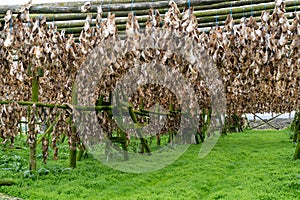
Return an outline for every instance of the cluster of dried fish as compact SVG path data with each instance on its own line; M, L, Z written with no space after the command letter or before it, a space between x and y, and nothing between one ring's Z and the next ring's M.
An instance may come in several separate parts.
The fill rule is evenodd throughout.
M114 20L114 15L109 15L107 21L102 21L102 11L101 7L98 8L97 23L97 27L93 29L90 25L92 16L88 14L84 28L80 36L80 43L76 43L73 34L67 35L65 30L58 31L55 21L47 25L45 17L37 18L29 18L29 9L31 6L31 0L28 3L17 10L18 14L13 16L12 11L8 10L4 18L4 26L0 35L0 100L25 101L30 101L31 97L32 77L39 76L39 102L62 104L71 102L72 92L72 88L77 70L86 57L87 53L95 47L97 42L112 36L117 32ZM55 147L62 133L71 137L70 126L66 121L67 115L61 115L52 133L52 147ZM19 120L23 113L17 112L18 116L3 117L1 127L2 136L6 138L4 141L8 139L11 132L18 133L16 129ZM30 126L29 132L28 143L32 145L36 138L37 130L36 126ZM42 120L40 115L31 116L28 124L34 124ZM48 111L46 124L51 124L55 118L48 116ZM8 121L15 122L16 126L14 129L7 126ZM49 141L44 140L43 145L46 153ZM83 9L89 9L89 5L84 5ZM52 112L60 113L61 111L56 109ZM27 117L27 113L24 113L23 117ZM53 116L57 114L52 113ZM53 156L56 157L57 153Z
M223 111L222 80L225 84L228 113L238 114L264 112L288 112L299 108L299 68L300 20L297 12L291 25L285 15L285 3L277 0L273 14L265 10L261 16L261 24L257 23L253 17L241 19L241 25L235 26L231 15L229 15L223 28L217 26L211 30L209 34L199 32L197 28L197 20L192 7L184 9L182 14L175 2L170 0L169 8L162 18L158 10L150 9L144 34L140 29L137 16L130 12L126 24L127 39L123 41L118 37L114 14L108 13L106 21L102 19L103 12L101 6L97 7L96 27L91 27L92 17L89 13L79 38L79 43L75 43L73 34L67 35L64 30L59 31L53 21L48 27L45 17L37 18L29 18L31 2L20 8L16 17L8 10L4 18L5 23L0 36L0 100L29 101L31 97L31 79L39 75L39 101L61 104L71 104L73 83L78 89L78 104L88 106L98 105L100 99L109 104L112 99L111 95L125 76L133 77L139 74L141 84L151 79L154 84L147 87L140 85L135 93L128 97L135 110L151 109L155 103L160 104L165 109L172 107L176 112L183 104L183 98L192 103L189 107L198 109L189 109L191 116L199 114L201 109L209 110L212 104ZM103 131L110 137L117 124L107 112L77 112L72 108L75 119L71 119L76 123L81 123L77 130L86 137L91 133L90 137L104 136L95 119L96 115ZM67 122L71 117L70 113L56 109L49 111L45 110L49 115L56 116L61 113L52 135L52 148L58 142L62 132L69 136L69 143L78 142L77 133L72 133L71 124ZM29 121L30 129L28 144L34 143L36 133L34 125L39 119L49 124L56 120L54 116L46 119L32 111ZM179 129L180 117L168 115L163 131ZM22 114L8 118L3 105L1 126L21 118ZM147 71L147 67L153 65L167 66L170 73L160 74L163 72ZM174 75L177 70L189 83L179 88L180 77ZM6 125L1 134L6 138L12 138L10 132ZM85 3L81 8L82 12L87 12L91 7L91 3ZM145 117L137 117L140 124L149 123ZM221 76L216 78L218 71L213 69L211 59L216 64ZM50 141L43 140L45 152ZM155 84L165 85L169 87L156 87ZM147 133L152 134L153 129L149 129ZM125 90L131 89L129 84ZM187 94L191 87L193 91ZM176 88L175 92L169 89Z
M19 9L16 17L10 10L7 11L4 20L5 23L0 35L0 71L0 97L1 101L9 100L14 101L31 101L31 89L32 85L31 80L33 76L37 76L44 71L47 76L50 70L57 70L51 66L51 51L55 51L55 47L51 47L49 43L50 38L53 37L51 30L48 33L48 28L46 24L46 18L44 17L39 19L31 18L29 16L29 9L31 5L31 1ZM20 107L17 103L6 105L1 105L1 121L0 126L4 143L10 138L12 142L15 135L19 132L18 124L21 120L22 117L28 118L28 113L23 111L27 110L26 107ZM31 146L33 146L36 140L37 128L36 123L43 119L43 114L38 119L34 112L37 110L34 106L31 110L30 117L28 121L29 130L27 143ZM40 101L46 101L57 98L48 94L46 95L42 92L46 90L50 87L49 82L45 84L45 80L41 79L40 84ZM55 80L64 82L66 81L61 79L58 73L54 78ZM56 89L52 88L51 94L55 94ZM44 141L43 146L49 146ZM43 89L43 84L46 86Z
M237 114L273 112L280 113L290 112L299 108L300 101L299 96L300 71L299 58L299 44L300 32L299 15L295 12L293 21L290 23L285 15L286 11L284 1L277 0L273 14L266 10L261 13L261 23L257 23L253 17L241 19L241 24L235 26L231 15L228 15L223 28L217 26L210 31L208 43L209 53L217 64L223 78L226 89L228 112Z
M210 59L205 53L205 49L200 45L208 39L205 34L200 35L197 29L197 21L193 13L193 8L185 9L181 19L180 12L175 2L171 0L169 9L164 18L161 17L159 11L150 9L148 18L146 25L145 33L142 33L139 27L138 20L132 11L129 13L126 25L126 33L127 37L124 42L120 41L117 36L101 41L96 49L85 62L82 69L77 74L78 78L76 82L79 94L78 98L79 104L89 106L97 104L97 100L101 98L105 102L110 103L112 94L117 87L117 83L123 80L125 85L128 85L127 89L131 88L129 82L142 83L149 79L154 84L147 87L140 84L136 92L124 99L125 102L129 100L135 110L151 109L155 103L161 105L166 109L165 112L169 112L170 105L176 111L180 110L183 98L188 101L194 98L196 103L189 106L194 108L198 106L201 109L209 109L211 104L209 89L214 90L220 90L212 80L216 75L216 71L211 70L209 63L211 63ZM112 137L112 129L117 129L117 125L113 119L105 111L97 113L102 129L108 137ZM167 121L162 129L157 132L157 134L166 133L173 130L176 131L180 128L180 113L167 116ZM173 91L167 88L178 88L180 77L176 77L174 72L179 72L190 84L186 84L180 89ZM154 71L150 72L146 68L152 65L157 65L166 66L160 71ZM143 116L137 117L139 124L149 123ZM194 109L190 109L191 115L200 114ZM146 129L146 134L154 134L152 129ZM100 74L100 77L94 76L86 76L90 74ZM161 124L160 118L157 118L156 125ZM154 87L155 84L170 87ZM192 88L195 89L190 94L186 93ZM161 28L161 23L164 19L164 24ZM124 81L124 76L130 77ZM164 74L162 70L168 70ZM84 135L89 134L89 132L85 132ZM195 93L195 99L192 93ZM186 123L194 123L190 121ZM131 137L127 134L127 138Z
M21 121L21 117L23 113L26 113L26 108L21 107L15 102L14 102L7 105L1 105L0 108L0 138L4 139L3 140L2 143L6 143L8 139L11 143L12 144L14 143L14 139L19 131L19 122Z
M29 100L31 96L31 92L30 90L31 84L27 73L28 65L24 65L22 58L23 51L22 44L29 41L29 35L24 33L28 32L27 31L27 27L24 27L23 22L29 20L29 15L28 11L30 7L30 4L21 8L23 14L19 14L16 18L9 9L4 17L4 25L0 35L0 100L14 100L18 101L25 100ZM20 57L20 61L16 63L14 60L16 57Z

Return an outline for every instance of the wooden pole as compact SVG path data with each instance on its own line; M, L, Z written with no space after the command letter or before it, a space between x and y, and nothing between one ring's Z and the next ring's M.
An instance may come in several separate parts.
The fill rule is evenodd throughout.
M36 169L36 149L37 145L36 140L37 135L36 134L35 126L34 124L30 126L29 126L32 130L30 131L32 135L27 136L30 137L32 142L32 143L30 146L30 157L29 166L29 170L35 171ZM32 102L38 102L38 92L39 78L33 71L32 78ZM35 114L37 113L33 113L34 116L31 116L31 118L35 118Z
M39 102L20 101L16 101L19 105L28 106L36 105L36 107L43 107L54 108L54 107L62 109L72 109L66 104L62 104L64 105L58 104L54 104ZM113 109L113 106L109 105L95 106L76 106L75 104L74 108L79 111L108 111ZM149 116L150 112L151 114L162 115L166 115L170 114L170 113L154 111L142 109L143 110L137 111L139 110L133 110L134 113L138 115L147 116ZM122 104L122 109L128 109L133 107L126 105L128 104L124 104L120 103ZM4 104L8 104L13 102L15 101L0 101L0 105ZM181 111L179 110L177 111L172 111L170 112L176 113Z
M72 109L66 104L62 104L64 105L58 104L54 104L39 102L22 101L18 101L16 102L20 105L27 106L31 106L35 104L38 107L43 107L54 108L54 107L62 109ZM112 106L74 106L75 109L79 111L94 111L111 110L112 108ZM0 101L0 105L3 104L8 104L13 102L15 101Z
M123 116L122 107L116 106L118 114L115 116L118 125L117 130L117 131L119 134L119 136L121 143L123 151L124 160L126 161L129 160L128 148L128 144L129 144L126 136L126 132L124 131L123 122ZM115 95L116 101L119 106L120 104L120 100L118 95Z
M259 127L265 124L266 124L273 128L277 130L279 130L279 128L274 126L271 124L269 122L275 119L281 115L283 114L279 114L267 120L263 119L257 115L255 113L254 116L260 119L263 123L260 124L254 127L251 127L251 129L254 129Z
M297 133L297 144L294 155L294 160L300 159L300 109L297 114L298 115L295 115L296 120L295 122L295 126L294 131L296 135Z
M244 16L248 17L252 15L256 17L256 21L260 21L260 15L262 11L266 9L272 12L275 4L273 0L252 0L251 3L247 0L235 1L229 1L221 2L217 0L213 1L205 0L192 0L190 5L194 7L194 13L197 17L198 23L198 27L200 31L208 31L212 26L216 26L216 17L218 17L218 25L224 25L227 14L232 13L235 23L240 23L239 17L240 18ZM103 2L97 1L92 1L92 7L89 12L94 20L96 16L97 6L101 4L103 9L103 19L107 17L108 10L112 12L116 15L116 22L119 32L120 39L125 39L125 30L128 12L133 9L137 17L138 17L141 28L145 27L145 21L147 20L149 9L151 6L159 10L162 17L169 7L169 1L164 1L148 2L143 0L131 1L126 0L106 1ZM46 17L49 22L55 21L59 30L66 29L68 33L75 33L75 40L78 41L78 36L82 29L87 13L81 13L79 8L83 5L84 1L80 2L58 3L38 4L31 7L30 12L31 17L38 17L42 15ZM300 1L290 0L285 1L286 7L286 15L290 20L292 17L292 13L296 10L300 10ZM3 17L6 10L11 9L15 14L20 6L2 6L0 9L0 22L3 22ZM187 5L187 0L180 0L176 2L181 12ZM95 25L94 21L91 26Z
M118 11L143 10L151 8L151 7L169 9L169 1L153 1L155 2L147 1L141 1L137 0L132 3L132 1L127 1L117 0L115 1L108 1L107 3L103 2L96 1L92 1L92 6L90 12L97 12L97 6L102 4L102 8L104 12L113 11L111 12ZM248 5L250 4L248 0L236 1L228 1L220 3L220 0L191 0L190 5L196 7L194 8L205 10L210 9L211 6L211 5L215 5L211 9L214 9L234 6L238 6L240 7L244 5L248 7L253 7L254 10L257 4L265 4L274 6L274 1L270 0L252 0L252 5ZM41 4L37 4L31 7L30 10L31 13L81 13L81 7L85 2L71 2L69 3L57 3ZM10 5L6 6L0 6L0 13L5 13L9 9L16 13L20 6L16 5ZM178 7L182 9L188 5L186 0L177 0L176 2ZM294 0L287 0L285 2L287 6L293 4L294 4ZM298 3L296 0L296 6Z
M146 139L144 137L142 132L142 128L137 128L135 129L137 133L137 134L140 139L142 145L141 152L142 153L144 153L145 150L148 155L151 155L151 151ZM133 111L132 107L129 107L129 112L132 119L135 124L138 124L138 121L136 115Z
M16 181L11 180L0 180L0 186L10 186L16 183L14 182Z
M45 138L47 134L50 134L53 130L53 128L57 123L60 117L60 115L58 115L55 120L47 129L41 136L39 139L38 141L37 139L37 145L41 143L41 141Z
M251 8L254 10L261 6L274 7L275 3L271 0L252 0L252 4L250 4L249 0L235 1L229 1L221 2L221 4L219 0L208 0L209 3L204 3L200 0L191 0L191 5L197 10L205 11L206 10L213 9L215 10L224 8L225 9L241 9L244 7ZM150 9L151 7L167 10L169 7L169 1L161 1L151 2L143 1L139 2L135 1L135 3L129 2L125 3L114 1L114 3L105 4L101 5L104 12L105 13L109 11L115 12L124 11L130 11L131 9L135 11L146 10ZM77 3L73 2L71 3L62 3L40 4L36 4L30 8L30 13L37 13L41 14L46 13L81 13L80 7L85 3ZM0 13L5 13L9 9L16 13L19 6L12 5L14 6L1 6ZM187 6L187 0L175 1L180 9L181 10ZM293 5L299 5L299 1L290 0L285 1L287 7ZM90 12L93 13L97 13L97 6L101 4L98 3L94 4L92 2L92 6ZM121 14L125 16L127 15Z
M71 168L75 168L76 167L76 163L77 145L77 129L75 125L73 124L72 119L73 116L71 116L70 119L71 130L70 147L70 166ZM76 84L74 83L73 82L72 89L72 105L78 105L77 90Z
M296 130L296 124L298 120L298 112L300 111L296 112L293 120L291 124L291 128L290 126L291 131L293 131L293 135L292 138L294 143L297 143L298 139L298 131L294 131Z
M270 0L260 0L252 2L253 6L249 5L249 1L243 0L245 1L237 1L225 2L213 4L194 4L195 14L200 13L204 13L208 10L215 9L227 9L227 14L231 12L229 11L239 6L250 7L249 13L251 10L254 12L256 8L254 7L256 3L270 3L266 4L268 9L273 9L274 6ZM58 21L81 20L86 20L86 13L51 13L45 12L47 13L34 13L29 15L32 17L40 17L41 15L46 17L48 21L55 21L59 23ZM126 24L128 13L128 11L120 10L116 10L112 13L114 13L116 17L116 24L122 23ZM146 7L142 10L137 10L133 7L136 15L138 18L140 22L142 17L147 19L150 7ZM162 15L162 17L167 10L167 6L166 8L156 7ZM96 11L92 9L91 13L94 20L97 14ZM107 17L107 11L102 14L103 19ZM52 6L55 4L44 4L39 6ZM185 5L178 6L182 12ZM75 6L74 2L68 6ZM76 4L77 7L83 4ZM247 13L249 11L245 10L243 12ZM125 18L120 21L120 17ZM266 7L258 7L264 9ZM0 17L3 18L3 13ZM296 5L292 5L293 8ZM263 10L259 10L260 13ZM233 15L237 13L233 12ZM71 26L75 26L72 23ZM76 21L73 22L76 23ZM59 28L59 24L58 25Z

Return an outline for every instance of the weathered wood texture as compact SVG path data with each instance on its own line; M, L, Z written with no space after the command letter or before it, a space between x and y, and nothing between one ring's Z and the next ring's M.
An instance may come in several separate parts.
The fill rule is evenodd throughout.
M197 17L198 21L198 27L200 31L208 31L212 27L217 25L222 26L228 14L232 14L236 24L239 23L241 17L248 17L253 15L257 21L260 21L261 12L266 9L272 12L274 7L274 0L238 0L234 1L226 0L190 0L190 6L194 6L194 13ZM169 9L168 1L154 1L136 0L132 2L131 0L95 0L90 2L93 4L89 12L93 17L93 21L95 21L97 9L97 6L102 5L104 21L109 10L116 15L116 21L120 36L124 38L124 33L128 12L133 11L138 18L142 30L145 26L149 9L153 7L159 10L162 15ZM55 21L59 29L60 30L65 29L68 34L73 33L77 38L84 24L87 13L81 13L80 8L84 4L85 0L81 2L52 3L44 4L37 4L31 7L30 10L31 16L35 17L46 16L47 21ZM296 11L300 12L300 0L285 0L286 6L287 16L291 21L292 17L292 13ZM10 8L15 14L20 6L0 6L0 22L3 22L3 17L5 12ZM181 11L188 6L188 0L175 0Z

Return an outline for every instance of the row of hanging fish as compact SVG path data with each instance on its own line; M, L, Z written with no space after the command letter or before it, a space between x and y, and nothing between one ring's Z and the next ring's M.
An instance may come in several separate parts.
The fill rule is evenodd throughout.
M153 104L157 103L165 108L173 107L177 114L167 116L166 123L160 118L139 116L137 118L140 124L148 124L149 120L153 123L160 126L162 130L156 130L158 134L168 133L170 131L178 131L180 127L180 113L178 113L184 99L193 103L188 105L192 107L190 115L195 115L200 114L200 109L192 109L198 107L201 109L209 109L211 101L209 94L208 87L202 76L203 70L209 71L205 74L212 78L217 73L210 69L201 69L196 67L196 58L201 58L200 65L205 66L204 64L211 62L210 58L204 54L205 50L199 45L193 47L193 41L200 42L200 37L197 28L197 22L194 17L192 8L184 11L185 18L181 19L179 10L175 2L171 1L169 10L165 15L165 23L163 27L160 27L160 23L163 19L158 10L150 9L146 26L145 35L140 29L136 16L131 11L128 15L126 26L126 40L123 42L115 38L111 40L103 40L95 50L85 62L82 68L77 74L78 78L78 92L82 98L78 98L80 105L91 106L96 104L97 99L102 98L106 101L110 101L110 96L116 88L118 82L122 80L126 75L130 77L128 81L139 82L146 82L150 80L155 83L161 81L171 88L175 88L180 78L175 76L175 71L180 72L185 79L190 81L191 85L184 84L184 89L177 89L175 94L166 87L159 88L151 86L145 88L141 86L137 88L139 92L135 93L128 97L132 105L135 110L146 109L150 110L153 109ZM112 130L116 130L118 126L115 121L105 112L98 112L97 115L101 126L106 134L111 138ZM156 64L167 67L159 71L147 71L147 65ZM85 130L84 135L93 135L94 132L90 131L94 125L90 123L89 130ZM187 120L186 125L190 127L193 125L198 124L197 121ZM149 129L145 128L143 133L149 135L153 134L153 129ZM125 131L127 138L131 138L129 133L133 128L129 126ZM83 119L80 119L81 123L86 122L87 125L91 116L87 116ZM101 77L97 76L87 76L87 74L101 74ZM187 93L191 87L196 91ZM181 131L182 137L179 141L186 142L181 140L182 138L186 138ZM128 118L122 120L130 122ZM212 81L211 88L215 85ZM221 88L215 87L216 91ZM135 80L138 76L139 80ZM98 91L95 93L90 91ZM123 100L127 101L127 97ZM191 101L194 97L195 101ZM143 108L139 107L143 104Z
M269 111L284 112L295 110L299 107L299 54L298 49L300 32L299 17L296 13L292 24L287 21L284 2L277 1L272 15L267 11L263 12L261 18L262 24L257 23L253 17L241 19L241 25L235 26L232 17L228 16L224 27L215 27L208 33L199 33L196 17L193 13L193 8L186 8L181 12L174 1L170 1L167 13L162 17L159 11L151 8L149 14L144 33L140 29L138 18L133 12L129 12L126 27L126 34L127 38L124 42L119 39L115 19L115 15L109 12L106 20L102 19L103 10L100 5L97 9L96 26L92 27L92 16L88 13L82 32L79 37L79 43L75 43L73 34L67 35L64 30L58 31L55 21L47 25L46 17L36 18L30 18L29 14L30 2L19 9L19 14L15 17L10 10L5 14L3 29L0 36L0 85L0 100L14 100L18 101L31 99L31 77L40 75L39 82L39 101L62 104L71 102L72 86L76 79L80 79L78 87L79 105L95 105L97 99L102 95L107 100L116 83L129 71L136 67L134 62L145 63L157 62L180 72L189 79L198 98L197 102L200 108L210 108L211 103L222 104L222 98L212 100L210 91L222 92L218 81L214 82L205 76L211 77L215 74L219 73L225 86L228 112L240 114L247 112L253 113ZM171 93L162 88L158 91L154 90L145 90L144 96L150 97L145 100L137 93L131 99L137 110L143 100L146 108L150 108L154 100L158 100L163 106L169 105L166 99L174 99ZM116 126L114 121L103 116L103 112L98 112L98 118L102 125L107 127L107 131ZM199 68L199 63L210 62L211 59L217 65L218 72ZM104 58L91 59L92 51L99 51ZM106 64L102 77L98 76L97 67ZM81 8L82 12L86 12L91 8L91 3L85 3ZM87 125L82 130L96 130L92 125ZM155 92L165 97L157 99L153 94ZM180 106L182 102L176 101L172 103L176 106ZM91 94L87 88L96 88ZM153 76L142 71L147 78ZM104 47L111 46L115 47L109 50ZM85 69L84 65L95 67ZM88 115L78 117L89 119ZM149 46L154 48L143 48ZM16 65L14 59L18 60ZM179 96L184 95L179 92ZM203 60L199 61L200 56Z
M299 15L295 11L293 20L290 24L286 16L285 3L282 1L276 1L273 14L266 10L261 13L261 23L257 23L253 17L247 18L242 18L240 25L235 25L232 16L228 15L224 27L214 27L206 38L207 42L206 44L210 54L221 72L226 89L227 103L228 105L227 110L232 113L255 113L274 112L279 113L290 112L299 108L300 101L299 97L300 69L299 45L300 33Z
M31 84L33 76L39 76L39 101L43 102L61 104L67 104L71 102L71 97L72 87L76 73L88 53L97 45L94 41L106 39L116 34L116 28L114 20L114 15L109 16L107 21L102 21L102 11L100 6L98 9L97 24L98 30L90 28L91 16L87 14L87 20L80 37L80 43L76 43L73 35L67 35L64 30L59 31L54 21L47 25L45 17L37 18L29 18L29 10L31 6L31 1L19 9L16 17L10 10L6 12L3 28L0 35L0 100L27 101L31 101ZM69 122L70 112L55 108L54 109L37 107L34 105L30 110L31 112L28 119L28 134L27 143L32 146L37 138L38 128L37 123L45 124L49 125L55 123L51 136L51 141L47 136L42 139L42 147L44 160L45 164L48 157L48 146L50 145L54 150L53 158L58 159L58 149L57 145L65 134L68 138L71 149L74 143L79 144L80 140L77 133L73 133ZM1 111L0 135L4 143L10 139L12 143L18 132L18 127L21 117L27 118L28 114L27 107L22 105L22 108L26 109L22 112L15 108L13 113L6 113L7 108L11 108L15 103L7 105L0 105Z

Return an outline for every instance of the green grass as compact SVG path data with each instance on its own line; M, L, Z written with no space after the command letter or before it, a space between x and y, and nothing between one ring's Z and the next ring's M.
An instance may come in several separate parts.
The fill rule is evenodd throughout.
M62 147L59 161L52 161L50 157L49 163L44 166L41 162L42 158L39 158L38 167L43 169L33 177L25 178L28 154L26 149L16 150L8 150L2 146L0 154L0 179L12 179L16 181L16 185L0 187L0 192L26 199L52 199L138 199L241 199L300 199L300 161L293 161L292 158L295 146L289 138L287 131L247 131L243 133L233 133L220 138L218 142L209 155L202 159L198 158L200 145L191 145L187 151L177 160L170 165L157 171L138 174L121 172L110 168L90 157L79 162L77 168L73 170L68 169L67 147ZM5 155L5 161L1 158Z

